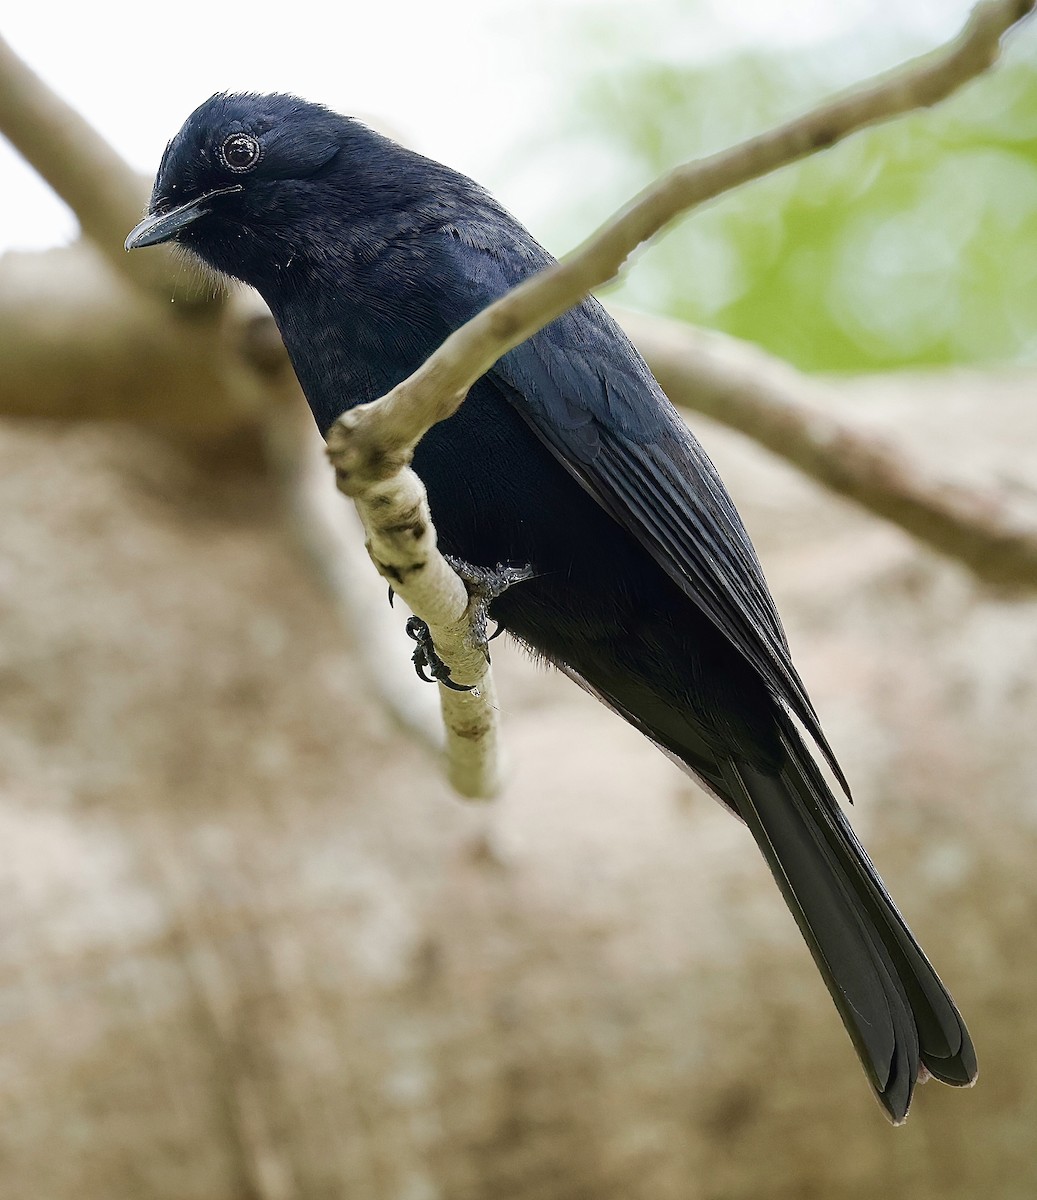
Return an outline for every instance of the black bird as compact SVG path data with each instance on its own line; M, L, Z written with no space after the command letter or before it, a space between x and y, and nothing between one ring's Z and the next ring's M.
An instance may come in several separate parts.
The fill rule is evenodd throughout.
M797 729L797 719L847 788L796 669L753 547L716 471L622 331L595 300L589 299L506 355L477 383L456 415L431 429L414 454L444 551L472 566L529 565L533 576L493 599L490 612L512 635L566 672L680 763L749 826L800 928L878 1097L895 1123L904 1120L919 1076L967 1086L977 1075L973 1044L955 1005L899 914ZM348 406L377 398L418 367L450 332L516 283L554 260L473 180L394 143L354 120L288 95L220 94L200 105L170 142L160 164L148 216L126 240L129 249L175 240L217 271L255 287L270 306L321 432Z

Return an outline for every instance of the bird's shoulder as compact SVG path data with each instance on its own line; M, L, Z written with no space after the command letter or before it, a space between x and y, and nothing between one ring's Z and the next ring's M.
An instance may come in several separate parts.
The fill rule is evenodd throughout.
M597 425L642 442L663 434L672 422L669 402L626 334L596 299L590 296L504 356L491 373L498 379L510 381L533 412L584 436L584 453L595 453ZM435 302L453 315L453 324L460 324L528 277L554 264L557 260L485 192L473 185L473 190L430 213L428 223L408 239L408 256L426 267L422 285L433 290Z

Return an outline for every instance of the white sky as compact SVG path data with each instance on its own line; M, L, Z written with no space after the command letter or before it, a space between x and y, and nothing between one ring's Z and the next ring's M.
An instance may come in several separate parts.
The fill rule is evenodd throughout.
M807 44L892 23L925 45L949 35L962 21L970 0L705 0L697 6L675 0L368 0L262 0L233 4L220 0L52 0L48 3L9 4L0 26L15 50L98 128L143 173L153 172L165 143L199 102L217 90L289 91L377 121L419 149L480 179L534 229L545 199L559 188L594 190L593 178L540 179L533 188L513 159L528 152L564 95L557 75L588 51L573 38L578 18L613 14L624 35L595 50L594 69L607 70L632 54L701 57L735 44ZM73 218L0 138L0 249L43 247L66 241L76 232ZM564 156L543 162L544 171L564 170Z

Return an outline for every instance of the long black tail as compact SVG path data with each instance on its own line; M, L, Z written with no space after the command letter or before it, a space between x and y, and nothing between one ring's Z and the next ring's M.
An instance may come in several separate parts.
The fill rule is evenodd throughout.
M940 1081L956 1086L970 1085L977 1076L976 1056L968 1031L949 994L896 909L883 884L791 722L783 720L782 739L788 755L780 774L772 774L744 764L728 763L722 768L728 796L752 832L807 942L878 1097L896 1124L905 1120L921 1066Z

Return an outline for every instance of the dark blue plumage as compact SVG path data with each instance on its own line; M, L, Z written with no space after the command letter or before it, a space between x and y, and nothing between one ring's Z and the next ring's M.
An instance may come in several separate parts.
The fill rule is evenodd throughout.
M716 472L624 335L596 301L588 300L503 357L475 387L456 416L430 430L415 454L444 551L475 565L529 564L534 574L495 599L490 612L512 634L571 675L693 773L749 826L806 938L876 1092L895 1121L904 1118L921 1068L951 1084L967 1084L975 1077L975 1053L956 1008L900 917L796 729L797 717L846 786L789 654L783 631L749 538ZM131 247L175 239L217 270L257 287L271 308L321 431L346 407L380 396L416 368L454 329L551 257L474 182L328 110L287 96L215 96L195 111L169 146L159 169L149 216L126 243Z

